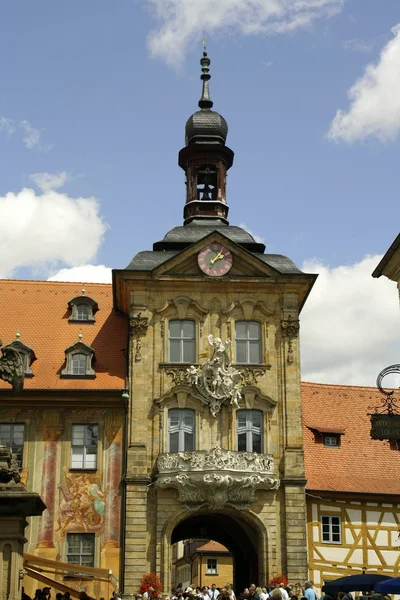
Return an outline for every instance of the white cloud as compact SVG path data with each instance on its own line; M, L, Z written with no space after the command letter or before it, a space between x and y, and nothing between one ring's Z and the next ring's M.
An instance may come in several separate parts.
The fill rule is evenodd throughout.
M35 149L44 151L46 152L51 149L52 145L43 145L41 142L41 130L35 128L26 120L22 120L19 125L23 132L23 136L22 139L23 143L27 149L31 150Z
M264 239L263 237L258 235L251 230L246 224L247 223L241 223L237 226L240 227L246 231L251 235L252 235L256 242L260 243L264 243Z
M55 173L54 174L46 172L31 174L29 178L38 188L44 192L50 190L55 190L60 188L64 186L69 177L68 173L64 170L63 172Z
M367 66L363 75L348 91L350 105L347 110L338 110L330 126L328 136L330 140L343 141L350 143L370 137L375 137L384 142L394 139L400 130L400 23L391 30L394 36L382 50L377 64L371 64Z
M316 19L333 16L341 10L344 0L217 0L194 0L149 0L154 9L155 16L161 23L159 28L151 32L148 38L148 43L151 54L160 57L172 66L179 66L183 61L185 52L190 45L201 37L203 31L214 35L221 31L238 33L244 35L262 35L291 32L299 28L309 27Z
M6 134L10 135L14 133L15 131L15 125L14 121L3 116L0 116L0 131L4 131Z
M47 279L50 281L64 281L71 282L94 283L111 283L112 279L111 268L101 265L82 264L78 266L70 268L63 268Z
M378 256L367 256L358 263L348 266L330 267L317 261L306 261L302 267L303 272L320 273L301 315L302 380L353 385L375 385L376 377L384 367L399 362L400 348L400 338L399 334L400 314L396 284L383 277L375 279L370 275L382 257Z
M99 213L99 204L95 198L72 198L67 195L54 191L49 191L39 196L31 189L26 188L18 193L9 192L4 197L0 196L0 277L11 277L17 268L24 267L39 269L47 269L61 263L71 266L77 266L93 260L98 250L107 227Z

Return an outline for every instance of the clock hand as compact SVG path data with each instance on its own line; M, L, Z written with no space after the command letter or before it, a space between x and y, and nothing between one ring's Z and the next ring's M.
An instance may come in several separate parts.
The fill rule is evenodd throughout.
M211 259L210 263L213 265L217 260L225 258L224 257L224 255L220 252L212 259Z

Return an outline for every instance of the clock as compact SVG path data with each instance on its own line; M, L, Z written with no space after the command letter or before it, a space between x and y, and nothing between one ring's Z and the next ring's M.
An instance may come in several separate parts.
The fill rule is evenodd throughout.
M232 266L233 261L231 252L220 243L212 243L203 248L198 255L198 264L201 270L207 275L214 277L222 276L228 273Z

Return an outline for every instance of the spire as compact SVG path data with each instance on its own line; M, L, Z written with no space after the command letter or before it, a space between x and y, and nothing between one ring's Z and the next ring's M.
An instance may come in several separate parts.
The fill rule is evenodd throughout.
M201 79L203 83L202 90L202 96L197 105L202 109L211 109L213 105L209 92L209 81L211 77L209 73L210 60L206 48L206 38L204 35L203 42L203 56L200 61L202 73L201 75Z

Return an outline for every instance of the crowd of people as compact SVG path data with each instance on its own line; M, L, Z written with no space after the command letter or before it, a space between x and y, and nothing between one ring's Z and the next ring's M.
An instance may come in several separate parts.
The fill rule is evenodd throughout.
M209 588L208 586L198 587L190 586L184 589L179 584L165 600L218 600L249 600L280 600L310 600L319 600L315 589L312 582L305 582L304 588L300 583L286 586L282 583L278 585L266 587L257 586L253 584L246 588L237 596L233 590L231 585L228 584L220 588L213 584ZM329 596L325 596L324 600L333 600Z
M56 593L55 596L52 596L50 587L45 587L41 589L38 588L35 593L33 599L27 594L25 592L24 588L22 588L21 600L52 600L52 598L56 600L72 600L71 597L70 592L65 592L64 594L60 592ZM80 591L79 594L79 600L96 600L91 597L84 591ZM111 596L110 600L121 600L120 596L117 591L114 591ZM106 600L103 596L98 600Z

